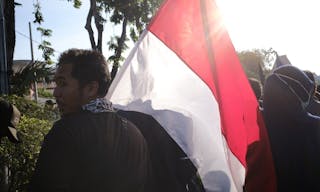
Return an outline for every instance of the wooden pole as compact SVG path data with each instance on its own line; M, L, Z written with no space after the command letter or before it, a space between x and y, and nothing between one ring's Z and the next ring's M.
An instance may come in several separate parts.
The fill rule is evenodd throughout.
M32 32L31 28L31 24L29 21L29 28L30 42L31 54L31 58L32 64L34 64L34 60L33 47ZM34 89L34 98L37 103L38 101L38 94L37 87L36 76L36 72L34 72L34 81L33 85Z

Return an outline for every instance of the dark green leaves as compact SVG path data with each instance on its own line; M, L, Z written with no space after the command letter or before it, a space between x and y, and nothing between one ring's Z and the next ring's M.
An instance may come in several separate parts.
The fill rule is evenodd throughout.
M38 2L34 4L34 10L33 15L34 13L35 18L33 22L36 23L40 24L44 21L43 16L41 11L41 7L39 2Z

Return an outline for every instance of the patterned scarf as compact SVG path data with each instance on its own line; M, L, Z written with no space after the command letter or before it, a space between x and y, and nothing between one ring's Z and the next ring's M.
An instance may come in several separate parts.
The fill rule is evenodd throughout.
M93 100L92 100L87 104L83 105L82 108L84 110L89 111L93 113L111 112L113 112L115 111L112 106L112 103L106 99L104 98L98 98Z

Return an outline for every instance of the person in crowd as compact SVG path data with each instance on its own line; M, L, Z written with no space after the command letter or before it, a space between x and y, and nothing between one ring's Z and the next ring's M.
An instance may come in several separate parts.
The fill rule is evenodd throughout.
M314 85L304 72L293 66L286 66L276 69L267 79L264 88L263 109L263 113L267 130L269 135L276 173L277 183L277 191L320 191L317 181L320 176L320 143L319 132L320 118L310 115L307 110L309 104L314 90Z
M310 71L307 70L303 71L312 82L314 85L314 89L313 94L314 92L313 97L314 99L318 99L316 98L317 86L316 80L314 74Z
M45 138L29 188L29 191L49 192L54 191L65 191L86 192L90 191L99 192L136 192L145 191L147 180L151 175L148 149L144 138L140 132L133 123L117 115L112 106L104 97L108 90L110 83L110 76L108 70L106 61L103 55L96 51L76 49L71 49L62 53L58 61L58 65L55 77L56 86L54 90L54 95L61 114L61 119L56 122Z
M257 99L258 100L260 100L262 96L262 86L260 82L261 81L256 80L258 79L252 78L250 78L248 79L251 86L254 92Z
M263 93L262 86L261 82L255 78L250 78L248 79L251 86L257 99L260 109L262 105L262 97Z
M6 137L12 142L14 143L18 143L21 141L20 140L17 133L16 126L18 125L20 118L21 115L19 110L12 104L4 100L0 100L0 119L1 117L0 124L1 122L0 131L0 139Z
M311 94L310 102L307 108L308 112L309 112L313 115L319 116L320 118L320 101L317 96L319 93L317 91L317 86L316 81L312 72L308 71L304 71L304 72L312 82L314 85L314 89Z
M320 85L317 85L315 96L318 101L320 101Z

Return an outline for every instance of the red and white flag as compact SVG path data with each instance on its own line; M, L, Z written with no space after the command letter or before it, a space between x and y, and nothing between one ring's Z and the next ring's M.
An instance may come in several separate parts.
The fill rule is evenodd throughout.
M216 4L213 0L166 0L155 17L138 41L111 85L107 98L122 109L142 112L153 116L165 129L184 151L198 169L200 175L206 191L242 191L245 183L248 191L275 191L275 176L270 149L266 133L261 120L259 120L258 104L229 37L220 17ZM251 152L247 157L248 147Z

